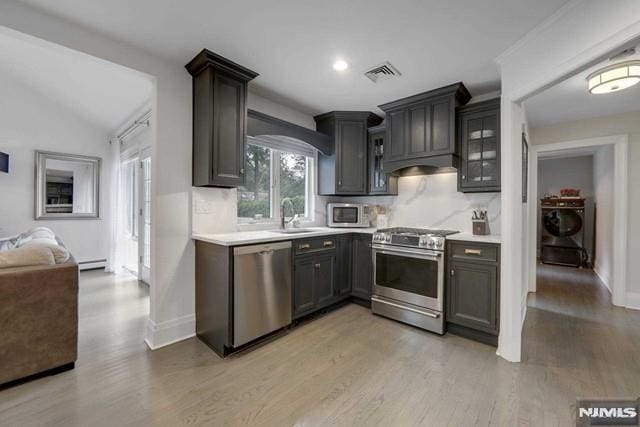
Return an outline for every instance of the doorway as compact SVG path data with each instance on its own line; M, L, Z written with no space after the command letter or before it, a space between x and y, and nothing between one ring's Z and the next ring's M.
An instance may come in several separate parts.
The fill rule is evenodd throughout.
M117 268L134 276L139 280L148 285L151 280L151 152L149 132L151 111L148 111L138 118L134 119L126 129L115 138L121 150L119 166L119 173L117 197L116 251Z
M564 159L562 163L565 169L561 173L568 175L573 172L566 167L569 163L568 159L592 157L593 195L586 195L585 199L592 198L581 208L582 232L582 243L585 254L584 262L573 267L591 268L595 266L594 272L611 293L613 305L624 306L626 298L627 228L628 178L627 174L628 152L628 138L625 134L607 137L601 137L532 146L531 153L531 164L536 165L549 159ZM529 263L529 292L536 292L539 266L543 249L543 222L542 213L550 210L541 206L545 202L544 197L539 197L539 203L531 203L529 215L532 220L529 225L530 258ZM546 190L539 188L539 184L545 181L539 175L540 167L532 167L531 172L530 189L532 195L543 195ZM554 262L552 258L548 265L567 264L564 262ZM581 209L574 207L565 207L575 213ZM590 239L585 239L583 235L591 233ZM593 212L586 212L587 208Z

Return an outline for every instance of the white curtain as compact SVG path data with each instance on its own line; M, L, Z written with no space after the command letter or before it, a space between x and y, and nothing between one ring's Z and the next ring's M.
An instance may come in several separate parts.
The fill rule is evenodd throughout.
M116 274L121 273L123 264L122 250L119 245L122 224L121 213L122 209L121 204L120 189L121 145L119 139L113 138L110 142L110 154L111 166L109 176L108 214L109 228L109 249L107 262L105 271Z

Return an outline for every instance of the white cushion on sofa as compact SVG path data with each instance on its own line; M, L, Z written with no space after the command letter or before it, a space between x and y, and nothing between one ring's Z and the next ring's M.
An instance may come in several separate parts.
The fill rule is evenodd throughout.
M23 267L29 266L48 265L56 264L53 252L49 247L41 245L32 245L9 250L0 251L0 268Z
M56 264L60 264L65 262L69 259L70 255L68 250L64 247L59 245L57 241L52 239L46 238L34 238L20 246L21 248L28 247L37 246L41 246L46 247L50 249L54 257Z

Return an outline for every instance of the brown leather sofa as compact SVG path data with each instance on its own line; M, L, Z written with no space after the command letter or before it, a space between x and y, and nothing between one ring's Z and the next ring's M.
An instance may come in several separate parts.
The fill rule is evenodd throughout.
M73 368L77 357L78 315L78 264L71 258L63 264L0 269L0 385L37 374L52 372Z

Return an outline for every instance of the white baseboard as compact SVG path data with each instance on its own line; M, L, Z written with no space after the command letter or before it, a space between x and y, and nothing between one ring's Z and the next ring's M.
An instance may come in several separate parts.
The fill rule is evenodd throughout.
M640 310L640 293L634 292L627 292L626 304L625 307L629 309Z
M195 315L191 314L167 321L156 323L150 319L148 320L147 335L145 341L148 347L152 350L158 349L195 336Z
M524 292L524 297L521 304L521 331L523 329L526 317L528 307L527 303L528 297L528 292Z
M611 281L612 280L608 276L601 273L601 269L597 262L593 265L593 270L600 279L601 281L608 290L610 294L612 294L611 285L610 287Z
M106 266L106 260L102 259L104 260L85 261L81 262L78 263L78 267L80 271L87 270L105 268Z

